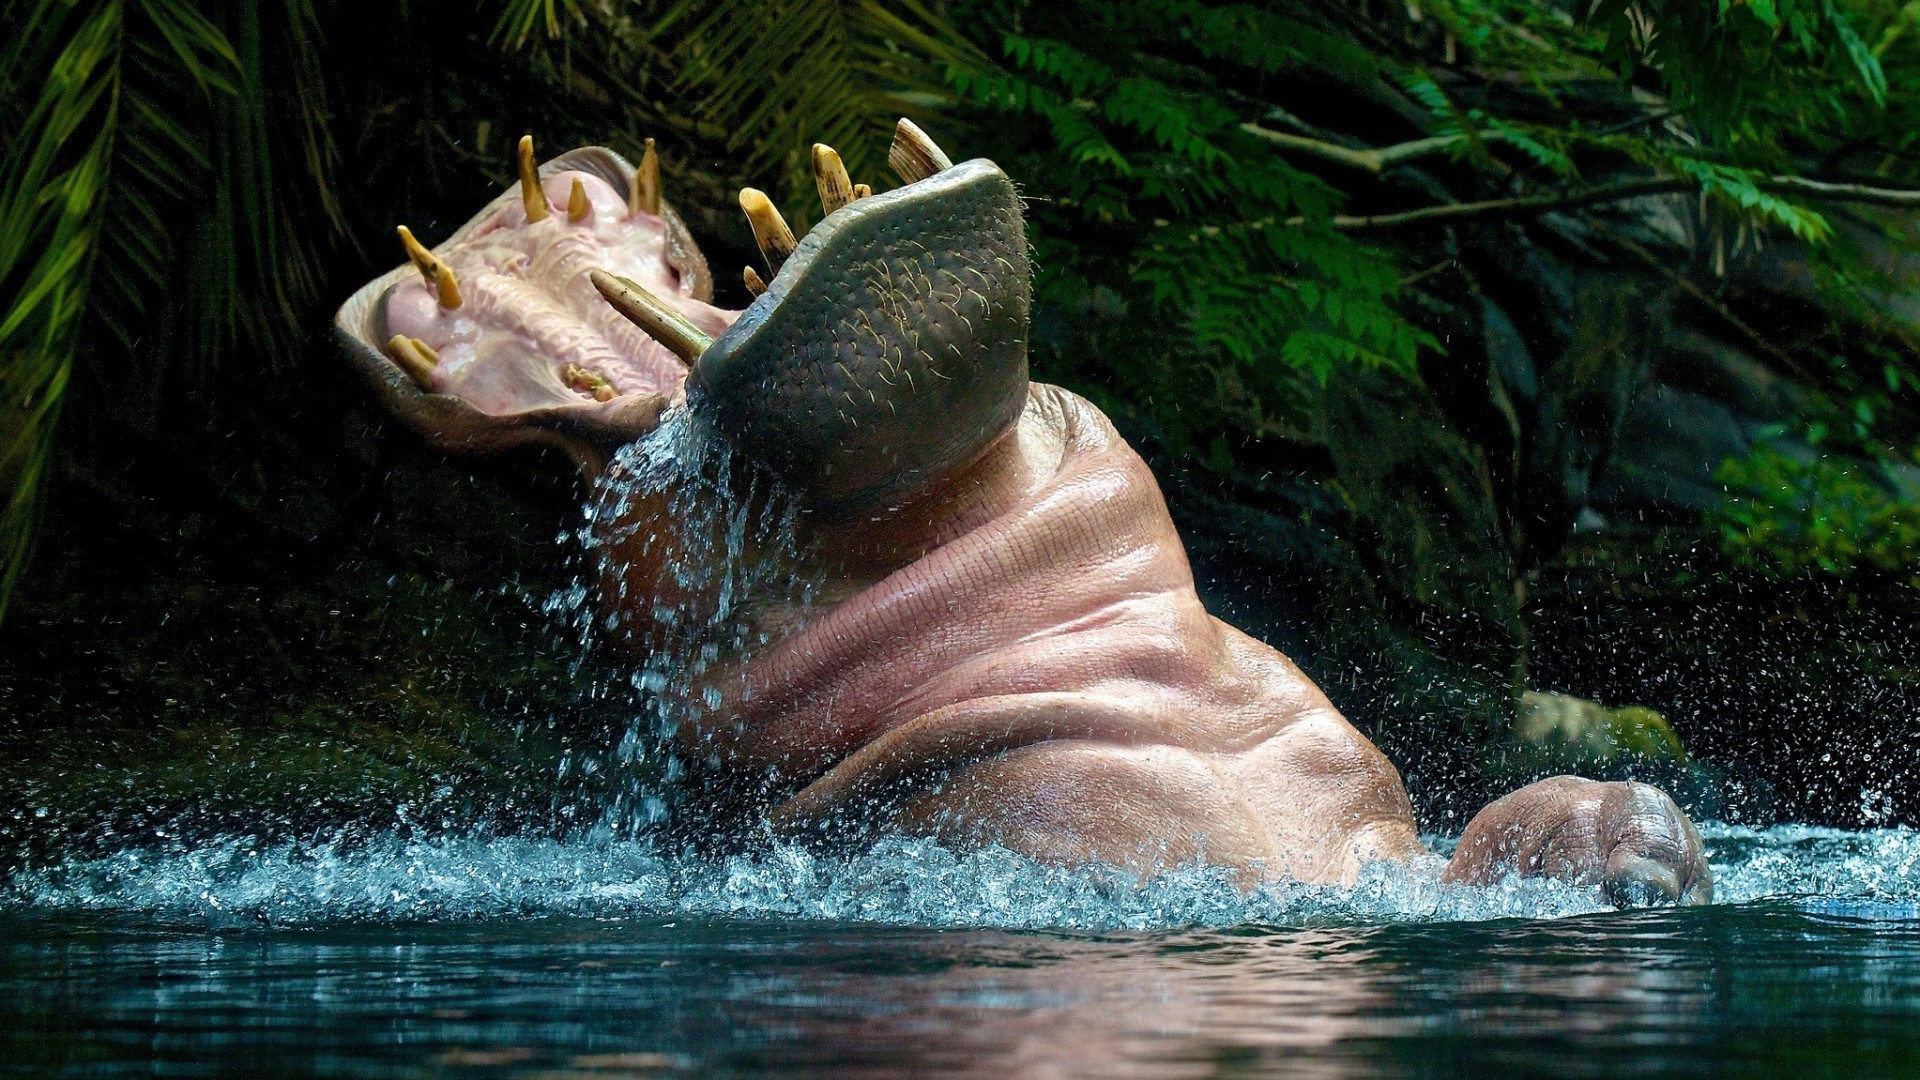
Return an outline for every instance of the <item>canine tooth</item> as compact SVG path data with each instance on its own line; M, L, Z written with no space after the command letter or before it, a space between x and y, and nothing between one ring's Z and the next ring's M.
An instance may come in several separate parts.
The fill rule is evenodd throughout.
M750 266L745 266L743 270L743 281L750 294L757 297L765 293L767 287L764 281L756 271Z
M712 344L712 339L636 282L596 269L589 272L590 282L621 315L637 325L650 337L664 346L689 365Z
M776 273L797 245L794 235L780 213L763 192L752 188L743 188L738 200L748 219L757 243L771 270Z
M660 214L662 202L660 180L660 165L654 139L648 137L645 141L645 148L641 163L630 181L629 202L631 214L645 213L656 216Z
M854 200L854 188L841 158L834 149L824 144L817 143L812 146L812 163L818 191L825 214L830 214Z
M522 198L528 223L541 221L548 217L549 211L546 196L538 178L532 135L524 135L518 143L517 162Z
M593 215L593 206L587 195L583 182L577 177L572 180L568 203L568 218L570 223L577 224L589 223Z
M388 343L388 352L398 366L423 389L431 389L431 377L438 360L437 354L421 340L396 334Z
M903 117L898 123L888 154L888 163L905 183L914 183L952 167L953 162L915 123Z
M444 309L450 310L459 308L463 302L455 275L448 266L415 238L407 226L397 226L397 232L410 259L421 272L429 285L435 290L440 306Z
M868 197L872 195L872 189L870 185L862 184L853 184L853 198L856 200Z

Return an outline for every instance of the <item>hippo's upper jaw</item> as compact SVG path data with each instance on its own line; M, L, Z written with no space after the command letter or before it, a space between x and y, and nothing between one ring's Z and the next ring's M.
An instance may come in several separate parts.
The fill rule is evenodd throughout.
M662 408L683 395L739 447L817 505L852 507L923 487L968 466L1009 429L1025 403L1028 266L1020 200L1003 172L983 159L954 166L917 128L903 120L890 158L908 184L879 196L851 184L831 149L815 147L825 218L798 243L766 198L749 188L741 198L773 272L768 283L749 267L745 277L758 297L744 313L713 308L707 267L674 210L659 198L658 165L651 149L639 169L602 147L576 149L534 169L530 139L521 140L521 181L431 252L400 230L413 260L366 285L343 306L335 320L352 354L382 390L390 407L444 449L485 451L539 440L562 447L593 471L610 449L653 430Z

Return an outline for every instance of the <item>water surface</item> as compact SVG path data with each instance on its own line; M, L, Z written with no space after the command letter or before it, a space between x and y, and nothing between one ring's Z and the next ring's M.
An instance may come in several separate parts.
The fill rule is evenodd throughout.
M1149 882L1038 867L1000 851L964 856L904 840L859 857L829 860L791 848L715 863L661 858L630 842L383 838L261 848L241 840L176 852L130 851L26 871L7 884L0 936L0 1069L69 1075L606 1076L1764 1076L1910 1075L1920 1071L1920 838L1911 832L1709 828L1725 902L1700 910L1613 913L1582 892L1530 882L1491 890L1445 890L1418 876L1380 871L1350 890L1277 887L1247 896L1202 870Z

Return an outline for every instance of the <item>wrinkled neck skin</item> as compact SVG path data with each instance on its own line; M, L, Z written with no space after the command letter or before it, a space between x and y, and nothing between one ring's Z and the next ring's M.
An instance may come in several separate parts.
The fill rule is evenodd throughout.
M962 844L999 843L1049 861L1101 861L1143 872L1198 861L1313 881L1350 880L1366 860L1419 855L1412 814L1393 766L1344 721L1313 684L1280 654L1206 614L1196 594L1189 564L1151 472L1092 405L1067 391L1035 383L1017 422L972 465L911 498L854 512L802 514L805 550L819 553L813 607L752 613L775 638L747 660L716 666L707 678L722 704L679 729L678 739L698 778L688 809L710 830L711 816L748 835L764 819L783 834L849 842L898 829Z

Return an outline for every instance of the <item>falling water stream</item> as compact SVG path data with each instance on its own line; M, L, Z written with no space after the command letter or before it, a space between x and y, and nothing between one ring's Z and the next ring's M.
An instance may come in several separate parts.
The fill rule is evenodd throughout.
M801 574L791 506L775 492L746 483L678 412L655 437L628 449L576 537L590 554L641 550L661 537L634 533L633 501L660 497L687 534L711 538L727 557L668 560L675 591L692 600L642 609L631 624L607 620L584 582L548 605L586 654L621 638L645 645L631 676L641 705L611 755L623 773L599 820L562 837L495 834L484 828L350 830L292 840L235 835L55 856L0 879L0 1072L67 1075L608 1076L1473 1076L1912 1075L1920 1071L1920 833L1706 824L1719 902L1701 909L1613 913L1590 891L1534 880L1479 890L1440 886L1433 865L1370 868L1350 887L1309 887L1281 881L1248 891L1200 866L1139 880L1114 871L1043 866L1003 850L956 852L927 841L893 838L862 852L831 854L776 842L724 857L683 855L654 840L661 823L698 808L676 805L674 731L714 705L699 687L710 663L767 645L743 598L804 609L814 586Z

